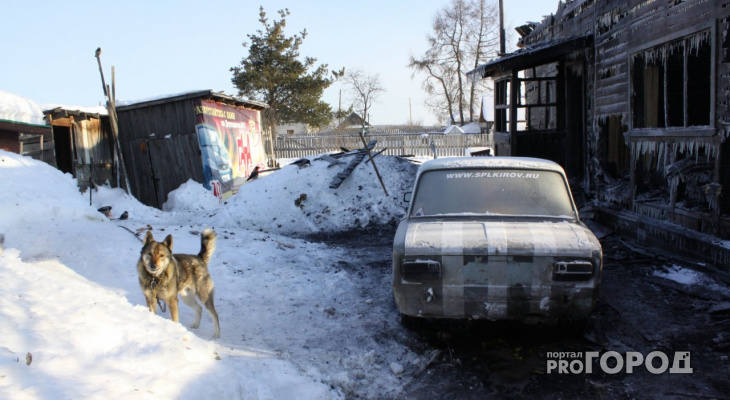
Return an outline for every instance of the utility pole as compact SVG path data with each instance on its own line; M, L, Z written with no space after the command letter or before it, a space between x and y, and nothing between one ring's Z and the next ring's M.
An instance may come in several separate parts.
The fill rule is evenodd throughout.
M411 98L409 98L409 124L411 128L413 126L412 115L412 111Z
M504 22L504 13L503 0L499 0L499 7L500 29L500 38L499 57L504 56L506 53L505 37Z

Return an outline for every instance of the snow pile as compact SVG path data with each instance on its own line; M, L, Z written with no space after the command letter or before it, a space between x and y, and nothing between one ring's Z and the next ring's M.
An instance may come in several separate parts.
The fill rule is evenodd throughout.
M162 208L166 211L183 211L210 210L217 209L220 205L220 200L210 191L204 188L201 184L191 179L169 194L167 201Z
M665 267L666 271L659 270L655 271L653 275L666 279L688 286L699 285L704 288L717 291L724 291L723 287L715 282L712 278L701 272L686 268L681 267L677 265L674 265L670 267Z
M328 187L337 173L341 172L351 158L345 157L340 159L345 163L330 167L328 162L312 158L310 167L300 168L296 165L289 165L275 172L241 186L238 193L227 202L224 213L218 213L212 223L219 224L232 218L243 228L288 234L332 233L394 223L404 217L407 205L403 200L403 193L411 190L418 165L398 157L380 156L375 158L376 165L388 192L386 196L370 163L362 162L353 170L351 175L336 190Z
M12 223L32 224L39 220L47 220L84 218L102 220L103 216L89 207L89 203L84 204L81 197L74 178L69 174L65 174L45 163L0 150L0 182L3 182L3 190L0 190L0 203L2 207L0 214L0 226L8 227Z
M44 115L40 106L33 101L29 99L0 90L0 120L6 120L12 122L39 125L47 125L44 119Z

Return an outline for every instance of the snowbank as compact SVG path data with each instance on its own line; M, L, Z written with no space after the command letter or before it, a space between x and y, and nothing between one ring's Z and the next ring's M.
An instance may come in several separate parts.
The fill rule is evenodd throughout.
M44 163L0 150L0 232L5 238L0 258L0 279L4 283L0 305L0 398L25 399L89 398L124 399L197 399L204 398L285 399L396 398L427 358L404 346L392 299L388 257L353 248L348 251L277 234L281 232L342 231L369 224L389 222L403 215L402 191L409 191L416 165L391 157L375 158L391 195L385 197L369 163L360 165L338 190L327 187L341 165L327 169L327 163L313 160L310 168L291 166L247 184L225 205L214 207L209 192L189 181L172 194L168 212L144 206L120 189L103 188L79 193L75 180ZM221 339L211 340L212 324L206 313L198 329L189 329L195 313L185 305L180 307L180 323L171 322L169 313L150 314L140 290L135 266L141 247L140 235L150 228L158 240L171 233L176 252L197 253L200 245L199 231L212 226L220 237L209 269L215 282L216 307L221 321ZM100 206L112 206L111 220L97 211ZM303 192L307 194L298 207L293 203ZM117 218L126 210L130 217L124 221Z
M374 159L388 192L386 196L370 163L361 162L337 190L328 188L335 175L345 169L345 164L331 165L327 162L310 157L310 167L300 168L296 165L289 165L276 172L243 185L216 216L212 218L212 223L220 224L229 219L235 220L241 228L288 234L332 233L394 223L405 215L407 203L403 202L403 193L411 190L418 165L399 157L379 156ZM342 161L346 163L352 158L346 157Z

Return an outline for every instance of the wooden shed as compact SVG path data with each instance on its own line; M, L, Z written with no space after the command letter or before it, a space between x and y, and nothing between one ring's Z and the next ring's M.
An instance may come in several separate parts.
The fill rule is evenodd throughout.
M83 108L60 106L44 111L46 120L52 125L56 154L57 168L63 172L72 174L77 180L80 188L85 188L90 186L108 183L112 186L116 187L113 153L113 141L106 109L103 107Z
M119 138L133 195L143 203L161 209L169 193L191 179L201 183L218 195L229 193L258 166L264 169L267 163L266 143L262 134L260 111L267 106L258 102L229 96L209 90L182 93L134 102L117 102Z
M51 127L44 122L42 109L33 101L4 91L0 91L0 149L28 156L55 166L56 162L54 151L53 133Z
M621 224L631 225L636 237L669 248L688 247L697 233L730 240L730 145L726 139L730 133L730 10L728 1L688 0L664 1L628 0L570 0L557 3L557 11L539 22L518 27L520 49L476 68L467 75L476 80L488 78L494 82L495 143L498 155L533 156L555 160L566 169L576 190L599 202L603 215L612 215L618 230ZM697 240L696 256L711 253ZM712 256L730 266L730 256Z

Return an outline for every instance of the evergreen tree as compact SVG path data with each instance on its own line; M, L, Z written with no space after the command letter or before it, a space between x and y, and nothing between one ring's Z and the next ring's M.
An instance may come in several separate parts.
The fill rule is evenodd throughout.
M264 102L270 107L262 112L263 125L274 134L276 126L282 123L305 123L315 127L325 126L331 121L332 111L329 105L321 101L324 90L343 74L344 70L334 71L330 78L326 63L315 68L316 58L306 57L300 62L299 48L306 37L306 29L299 34L289 37L285 36L286 17L290 15L288 9L279 10L280 20L269 23L264 8L260 7L260 21L265 28L247 36L252 43L243 43L249 50L248 56L241 61L240 66L231 68L233 75L232 82L239 91L237 95Z

